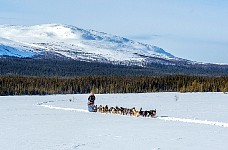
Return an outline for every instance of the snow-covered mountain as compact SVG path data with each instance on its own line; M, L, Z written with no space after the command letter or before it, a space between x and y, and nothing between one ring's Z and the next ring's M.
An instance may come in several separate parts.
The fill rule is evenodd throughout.
M126 64L133 64L142 65L147 63L156 61L169 62L175 62L181 59L176 57L162 49L158 47L145 44L131 40L125 38L91 30L86 30L71 26L59 24L42 24L44 25L26 26L0 25L0 56L7 55L5 56L28 57L33 57L35 58L45 56L51 56L69 58L76 60L106 62Z

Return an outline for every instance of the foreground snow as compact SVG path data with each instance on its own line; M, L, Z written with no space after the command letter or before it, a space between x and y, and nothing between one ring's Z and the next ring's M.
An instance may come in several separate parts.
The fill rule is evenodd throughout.
M128 116L94 113L87 112L86 100L88 95L63 95L41 96L18 96L0 97L0 113L2 114L0 118L0 149L9 150L16 150L35 149L50 150L91 149L125 149L178 150L189 149L226 150L228 146L227 142L228 134L228 95L221 93L187 93L183 94L177 93L153 93L149 94L112 94L96 95L96 104L106 104L113 106L133 107L147 109L157 109L157 118L145 118L141 117L137 118ZM69 102L70 98L74 102Z

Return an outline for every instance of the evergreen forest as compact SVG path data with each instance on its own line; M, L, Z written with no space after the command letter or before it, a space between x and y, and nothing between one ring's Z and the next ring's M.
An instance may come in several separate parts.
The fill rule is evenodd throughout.
M228 76L220 77L192 76L176 75L174 76L115 76L89 76L67 77L47 77L17 76L0 76L0 96L11 95L37 95L60 94L69 94L88 93L92 90L96 93L133 93L156 92L224 92L228 92Z

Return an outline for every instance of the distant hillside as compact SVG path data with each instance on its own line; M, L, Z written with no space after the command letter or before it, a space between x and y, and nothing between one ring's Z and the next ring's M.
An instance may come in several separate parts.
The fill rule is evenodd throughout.
M114 65L109 63L89 62L80 61L69 59L37 59L26 58L8 57L0 57L0 75L15 75L38 76L64 76L68 77L79 76L100 75L107 76L136 76L145 75L149 76L178 75L189 75L212 76L224 76L228 75L228 67L219 65L179 65L181 66L175 65L171 65L155 63L152 63L146 67L134 66L118 65Z
M74 26L58 24L44 24L40 25L30 26L0 25L0 62L1 70L0 75L7 75L5 74L16 75L43 76L70 76L93 75L130 75L134 76L139 75L148 75L153 76L182 74L183 75L223 76L224 75L228 75L228 65L219 65L196 62L176 57L159 47L142 43L118 36L92 30L82 29Z

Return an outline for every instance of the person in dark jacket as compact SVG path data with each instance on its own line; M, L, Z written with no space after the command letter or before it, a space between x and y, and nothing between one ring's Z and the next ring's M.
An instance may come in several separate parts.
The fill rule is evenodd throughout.
M89 112L93 112L94 111L94 107L96 106L94 106L95 100L95 96L93 92L91 92L88 98L88 110Z

